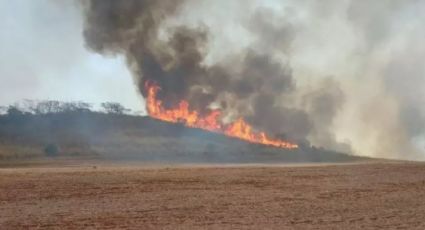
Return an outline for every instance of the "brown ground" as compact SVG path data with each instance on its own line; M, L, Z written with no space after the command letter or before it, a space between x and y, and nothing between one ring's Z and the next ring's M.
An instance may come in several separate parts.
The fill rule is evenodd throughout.
M244 167L183 167L161 168L102 166L96 168L87 166L51 168L0 169L0 229L26 229L30 228L53 229L75 229L90 228L113 229L119 228L130 229L189 229L193 228L210 229L425 229L425 164L395 163L375 163L371 164L314 166L294 167L264 167L260 166Z

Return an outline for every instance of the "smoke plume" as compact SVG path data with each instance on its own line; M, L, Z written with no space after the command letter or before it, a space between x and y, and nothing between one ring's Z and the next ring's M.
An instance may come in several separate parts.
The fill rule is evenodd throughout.
M83 1L85 13L85 25L84 36L89 49L105 55L121 55L125 56L140 91L146 97L145 84L152 81L158 84L162 89L158 95L168 108L186 99L194 110L205 112L214 107L223 111L223 122L241 116L256 128L283 137L337 150L383 157L417 159L422 157L421 144L424 137L425 126L424 111L419 105L423 104L424 67L419 64L424 57L425 47L421 39L425 33L425 24L420 10L425 10L425 4L420 1L386 1L372 2L364 0L326 1L255 1L127 0L123 1L107 0Z

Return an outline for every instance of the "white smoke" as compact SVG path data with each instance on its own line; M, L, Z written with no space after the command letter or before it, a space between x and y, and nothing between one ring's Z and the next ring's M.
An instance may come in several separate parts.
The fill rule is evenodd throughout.
M290 63L297 86L297 91L290 99L282 98L286 103L309 111L315 126L308 139L315 145L347 151L349 145L353 154L404 159L425 159L425 113L425 67L422 63L425 58L425 13L425 1L408 0L404 1L390 0L378 1L356 0L347 0L307 1L290 0L286 1L222 1L188 1L182 11L179 18L181 23L197 25L194 21L207 26L213 32L207 62L213 63L226 58L230 54L250 47L272 53L284 63ZM321 108L312 108L312 102L319 103L332 97L335 115L329 114L325 102ZM309 95L316 95L314 100L309 101ZM323 93L322 97L316 96Z

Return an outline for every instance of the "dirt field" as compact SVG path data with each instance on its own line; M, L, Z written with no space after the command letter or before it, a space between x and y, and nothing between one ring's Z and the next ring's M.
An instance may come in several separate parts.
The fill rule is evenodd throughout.
M294 167L264 167L260 166L240 167L233 166L223 167L143 167L105 166L91 167L87 166L51 168L0 169L0 229L78 229L89 228L112 229L245 229L425 229L425 164L391 163L376 163L372 164L314 166Z

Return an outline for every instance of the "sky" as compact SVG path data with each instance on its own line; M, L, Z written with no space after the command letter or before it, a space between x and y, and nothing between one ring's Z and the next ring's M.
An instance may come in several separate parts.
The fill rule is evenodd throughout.
M425 159L425 66L423 62L425 55L425 0L384 0L380 1L360 0L325 0L321 1L307 0L205 0L186 0L179 12L166 20L159 30L159 38L167 38L167 27L171 32L174 25L184 25L195 28L201 24L207 27L209 32L207 51L203 60L206 65L212 65L216 63L242 60L238 55L249 49L263 52L290 68L295 90L290 94L277 98L285 108L293 108L306 112L313 123L308 138L312 144L332 149L349 146L354 154L403 159ZM125 52L117 52L113 55L101 55L87 48L83 35L84 25L83 11L79 0L0 0L0 105L7 105L25 99L43 100L47 99L68 101L80 100L96 104L107 101L118 102L135 111L144 111L144 102L136 87L132 76L126 63Z
M0 105L9 105L24 99L41 100L47 99L69 101L80 100L96 104L107 101L118 102L135 111L144 110L143 100L138 94L130 74L126 66L124 58L117 56L106 57L89 51L85 46L82 34L83 26L82 12L77 1L32 0L0 0L0 14L2 18L0 22L0 73Z

